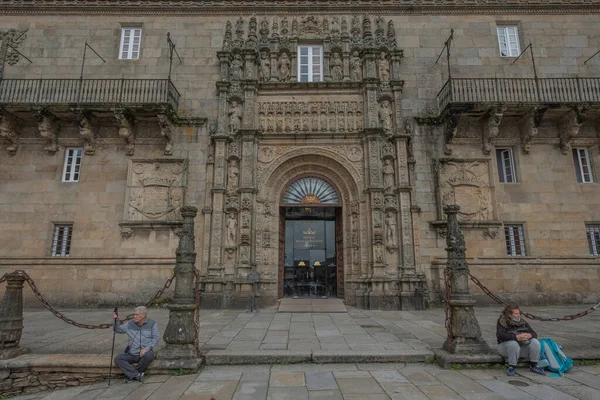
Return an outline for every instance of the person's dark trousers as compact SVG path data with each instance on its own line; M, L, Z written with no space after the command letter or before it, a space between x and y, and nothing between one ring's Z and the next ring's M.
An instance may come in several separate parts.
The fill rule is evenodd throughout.
M119 355L115 357L114 362L129 379L137 378L139 373L144 372L148 366L154 359L154 353L151 351L147 351L141 359L139 356L124 353ZM135 368L130 364L137 363L137 365Z

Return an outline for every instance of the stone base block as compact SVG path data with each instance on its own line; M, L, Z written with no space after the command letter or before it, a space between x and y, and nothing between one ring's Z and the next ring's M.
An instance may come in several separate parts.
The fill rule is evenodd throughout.
M17 348L8 348L1 351L0 352L0 360L5 360L17 357L23 354L25 354L29 352L29 350L25 348L19 347L15 347Z
M149 371L153 374L171 374L175 371L181 370L182 369L195 372L199 370L204 363L204 358L189 358L187 359L156 359L150 364Z
M443 349L434 349L433 352L436 358L436 362L443 368L449 368L454 364L473 364L480 365L483 367L495 364L504 364L504 358L498 354L490 352L484 353L459 354L451 353Z
M193 344L166 344L157 354L156 358L162 360L187 359L195 359L200 358L201 354L198 351Z

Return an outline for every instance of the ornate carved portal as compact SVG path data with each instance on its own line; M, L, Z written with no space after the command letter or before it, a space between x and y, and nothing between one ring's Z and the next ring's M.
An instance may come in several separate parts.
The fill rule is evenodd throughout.
M217 54L220 64L220 75L217 87L219 103L215 128L211 130L213 161L207 168L212 189L205 208L207 239L203 250L204 300L207 307L245 307L252 284L245 279L250 272L260 272L259 289L263 303L272 303L285 294L283 283L286 277L278 264L284 258L285 224L279 216L285 189L301 177L315 177L331 183L337 193L334 236L338 294L343 294L347 304L365 308L410 308L410 298L421 278L416 272L411 205L412 187L408 177L408 141L400 106L403 84L399 67L404 53L397 47L394 24L381 17L313 16L300 17L267 16L226 22L222 50ZM296 203L303 206L324 207L322 193L303 193ZM319 59L319 73L300 68L307 60L302 58L305 44Z

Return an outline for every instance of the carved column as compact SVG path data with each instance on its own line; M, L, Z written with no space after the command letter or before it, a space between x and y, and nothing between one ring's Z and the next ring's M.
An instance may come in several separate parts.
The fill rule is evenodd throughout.
M489 353L490 349L486 342L482 339L480 327L474 312L475 301L470 293L469 284L469 270L465 254L466 250L465 241L456 216L460 210L459 205L446 205L443 210L447 217L447 235L446 239L447 247L447 268L451 287L451 296L448 301L450 310L450 331L448 337L443 345L443 349L451 353Z
M197 213L197 208L192 206L185 206L180 209L183 219L182 228L178 231L179 243L176 253L175 280L175 286L173 302L168 305L169 311L169 320L163 336L166 346L160 351L160 358L166 359L197 358L201 355L194 343L197 332L194 319L195 301L195 277L194 273L196 254L195 250L194 219Z
M23 328L23 301L22 294L25 278L22 274L16 273L10 273L6 275L6 289L0 310L0 360L17 357L27 351L19 346Z

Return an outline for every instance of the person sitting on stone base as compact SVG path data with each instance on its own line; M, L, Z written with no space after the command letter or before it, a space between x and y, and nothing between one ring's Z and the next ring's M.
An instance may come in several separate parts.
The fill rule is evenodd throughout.
M509 367L505 373L509 376L514 376L519 357L528 358L530 363L530 370L537 374L546 375L545 371L537 366L540 356L541 346L537 338L537 334L531 327L522 317L518 305L511 304L504 309L497 322L496 335L498 343L498 352L507 359Z
M147 308L143 306L135 307L133 320L130 320L123 324L118 324L118 313L113 313L114 325L114 331L117 333L126 333L128 336L128 345L124 352L115 357L114 362L126 376L125 383L129 383L136 380L142 382L144 377L145 371L148 366L154 359L154 349L159 341L159 330L156 321L147 318ZM130 364L137 363L135 368Z

